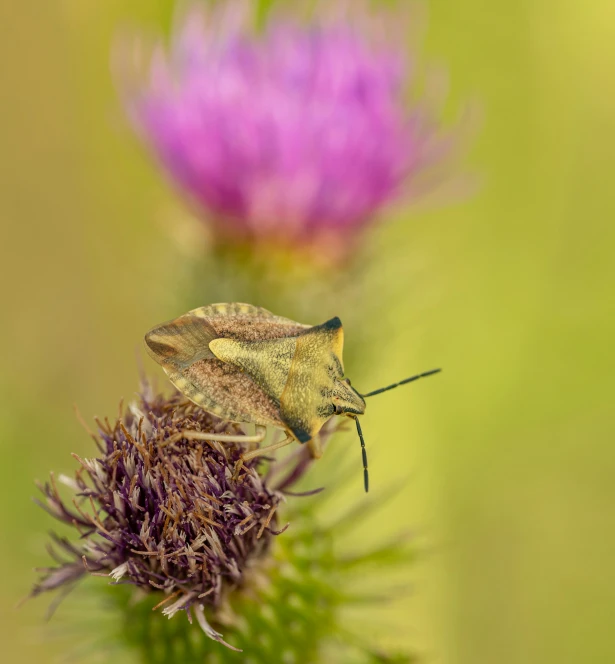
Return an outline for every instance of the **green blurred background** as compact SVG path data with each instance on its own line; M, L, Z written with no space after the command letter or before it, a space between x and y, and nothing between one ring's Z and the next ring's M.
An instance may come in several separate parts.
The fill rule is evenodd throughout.
M387 311L381 318L373 387L412 372L442 365L446 373L373 402L364 419L375 498L394 478L410 477L398 499L360 527L361 537L376 541L382 534L410 524L426 535L433 552L408 574L414 590L375 619L391 621L390 642L419 648L428 661L455 664L535 664L615 661L615 568L613 397L615 311L613 253L614 246L615 6L612 1L531 0L509 3L469 0L463 3L430 2L426 51L450 68L453 109L471 95L481 101L486 118L471 158L484 177L481 191L467 202L391 219L379 232L375 271L388 284ZM1 484L2 660L55 662L65 646L63 639L47 641L41 624L46 597L15 610L14 603L28 591L34 566L48 563L43 547L50 520L30 502L34 479L73 468L70 452L88 453L91 447L71 411L75 401L85 416L115 414L119 397L129 397L138 383L134 357L145 329L180 312L172 308L180 260L168 238L169 220L182 206L124 126L109 73L109 48L117 25L145 23L153 27L169 24L171 0L25 0L0 6L2 81L0 184L2 299L0 405ZM343 493L343 501L362 500L359 469L355 485ZM348 438L348 459L358 460L357 442Z

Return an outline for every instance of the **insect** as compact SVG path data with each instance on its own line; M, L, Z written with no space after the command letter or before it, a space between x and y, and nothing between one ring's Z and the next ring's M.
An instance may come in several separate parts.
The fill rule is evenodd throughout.
M146 334L145 341L150 354L162 367L172 382L186 397L205 410L232 422L256 424L256 432L253 436L184 431L178 437L202 440L259 444L265 439L266 427L271 426L284 430L286 436L282 441L242 453L240 463L278 449L294 441L307 445L313 458L321 458L322 452L318 434L325 423L335 414L354 418L362 450L365 492L369 488L368 465L364 439L358 417L365 412L367 398L440 371L436 368L362 395L352 387L349 379L344 377L343 354L343 329L340 319L335 317L320 325L309 326L275 315L261 307L240 303L221 303L197 308L173 320L156 326Z

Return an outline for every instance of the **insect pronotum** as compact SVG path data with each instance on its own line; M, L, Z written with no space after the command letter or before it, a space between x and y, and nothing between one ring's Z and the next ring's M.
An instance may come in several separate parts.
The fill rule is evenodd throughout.
M436 368L365 394L359 394L343 374L343 324L337 317L317 326L304 325L275 315L260 307L241 303L222 303L201 307L155 327L146 334L145 341L150 355L161 365L173 384L187 397L205 410L232 422L256 424L256 434L252 436L183 431L176 436L201 440L260 444L265 439L266 427L271 426L284 430L286 436L282 441L242 453L238 472L243 462L278 449L294 441L307 445L313 458L320 458L322 452L318 433L333 415L344 415L354 419L361 444L365 491L369 488L367 455L359 418L365 411L367 398L440 371Z

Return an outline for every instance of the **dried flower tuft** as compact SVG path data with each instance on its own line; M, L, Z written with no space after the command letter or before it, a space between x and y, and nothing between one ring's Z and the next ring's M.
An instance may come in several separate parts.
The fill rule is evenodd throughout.
M92 435L99 451L97 458L81 458L74 477L59 475L40 487L46 499L38 503L54 517L80 534L78 539L54 535L50 552L57 565L43 569L31 596L59 589L52 608L86 576L104 577L109 583L82 588L76 621L87 640L80 645L111 661L118 649L134 651L140 660L155 664L216 662L220 664L236 662L236 654L210 640L247 653L247 661L315 664L324 661L410 662L409 655L393 656L374 646L371 608L366 631L359 629L354 619L348 625L344 610L357 602L368 606L391 596L397 586L388 573L414 559L405 537L355 550L343 546L348 531L378 503L361 504L345 514L329 514L328 501L336 492L302 491L301 482L312 462L305 447L298 447L282 460L260 466L258 458L245 463L241 476L233 477L241 446L181 439L172 443L180 430L238 433L241 427L210 415L175 393L168 397L157 394L146 384L137 399L112 422L96 420L99 432ZM339 457L328 474L319 466L319 481L341 483L344 477L355 477L355 466L342 469ZM293 528L279 538L278 514L282 506ZM87 598L104 601L104 613L99 615ZM163 620L183 611L189 620ZM290 500L283 506L285 495L313 495ZM92 614L95 628L85 620Z
M94 437L100 449L99 458L83 459L75 455L80 465L73 479L61 475L58 479L76 494L71 504L61 497L55 477L41 488L47 499L40 505L56 518L78 529L82 538L78 545L56 536L54 556L59 566L46 569L31 595L70 584L88 573L109 576L114 584L131 584L148 591L159 590L167 595L159 605L169 618L182 611L197 621L208 637L228 645L205 618L205 608L214 616L225 609L229 593L235 589L248 587L276 534L276 510L284 497L279 491L271 490L256 470L258 460L246 462L239 478L232 475L242 449L240 445L187 441L168 442L174 434L187 429L216 433L241 433L239 426L217 419L177 394L168 398L152 394L148 389L112 424L99 422L99 435Z

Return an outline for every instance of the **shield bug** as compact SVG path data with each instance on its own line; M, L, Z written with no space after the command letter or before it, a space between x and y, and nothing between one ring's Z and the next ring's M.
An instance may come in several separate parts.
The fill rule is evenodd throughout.
M150 355L161 365L173 384L187 397L205 410L233 422L256 424L256 435L238 436L191 431L180 432L179 436L210 441L260 443L264 440L267 425L279 428L287 435L282 441L246 452L242 455L242 462L273 451L295 441L308 445L312 458L319 458L322 452L318 434L325 423L335 414L354 418L362 450L365 490L368 491L368 468L365 444L358 417L365 412L367 398L440 371L435 369L365 394L356 391L343 373L343 329L340 319L335 317L320 325L309 326L275 315L261 307L240 303L223 303L197 308L173 320L156 326L146 334L145 341Z

